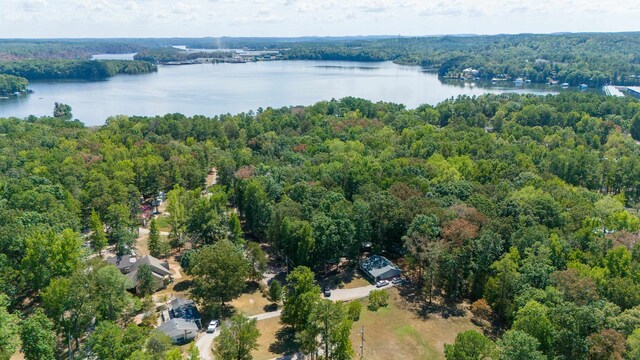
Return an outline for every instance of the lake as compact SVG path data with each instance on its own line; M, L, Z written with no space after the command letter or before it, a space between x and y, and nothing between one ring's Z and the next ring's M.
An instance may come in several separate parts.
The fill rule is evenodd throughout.
M0 117L19 117L51 115L55 102L67 103L72 107L74 117L89 125L101 125L109 116L118 114L151 116L177 112L187 115L213 115L244 112L262 107L279 107L293 105L309 105L319 101L350 96L360 97L374 101L385 101L405 104L408 108L414 108L421 104L436 104L446 99L460 95L480 95L484 93L500 93L509 92L547 94L561 91L558 87L536 84L515 87L511 83L499 86L461 81L441 83L436 74L424 71L419 67L400 66L390 62L370 63L327 61L274 61L237 64L206 64L175 66L160 66L157 73L138 75L119 75L103 81L31 81L32 94L0 101Z

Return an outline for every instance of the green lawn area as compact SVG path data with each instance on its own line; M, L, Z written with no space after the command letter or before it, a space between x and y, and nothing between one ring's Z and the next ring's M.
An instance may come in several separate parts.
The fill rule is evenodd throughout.
M453 343L457 334L466 330L479 328L472 324L469 316L461 317L451 317L445 319L438 315L431 315L428 319L424 320L418 317L411 311L403 307L402 302L396 290L388 290L391 295L390 303L387 307L379 309L376 313L366 309L366 301L364 301L360 320L354 323L351 337L356 353L360 355L360 330L363 325L365 329L365 347L364 358L385 360L392 359L444 359L444 343Z

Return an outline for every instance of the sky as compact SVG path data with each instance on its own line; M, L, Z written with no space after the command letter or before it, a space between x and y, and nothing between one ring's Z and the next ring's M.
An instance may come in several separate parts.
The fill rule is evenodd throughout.
M389 0L246 0L242 1L224 0L0 0L0 38L113 37L169 37L268 36L287 37L310 36L383 35L397 35L412 36L446 34L548 33L557 32L604 32L639 31L640 0Z

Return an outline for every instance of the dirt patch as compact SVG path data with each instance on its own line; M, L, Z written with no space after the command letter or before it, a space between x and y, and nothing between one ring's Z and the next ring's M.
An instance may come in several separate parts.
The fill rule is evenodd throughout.
M279 317L258 321L257 326L261 334L258 340L259 348L252 353L255 360L266 360L271 359L285 355L294 353L296 350L295 344L293 342L293 335L289 329L281 324Z
M344 289L350 289L362 287L367 286L372 284L364 278L360 272L354 269L349 269L327 277L318 282L323 286L328 286L333 289L341 288Z
M260 314L266 312L270 308L271 302L264 297L259 289L256 289L249 293L242 294L241 296L231 301L231 306L239 312L244 314L248 316Z

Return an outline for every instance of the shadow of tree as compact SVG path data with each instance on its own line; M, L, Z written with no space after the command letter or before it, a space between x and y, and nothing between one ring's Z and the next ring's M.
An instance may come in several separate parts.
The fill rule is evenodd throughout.
M243 291L244 294L250 294L258 290L259 290L260 287L258 283L257 282L249 281L248 281Z
M190 280L184 280L179 282L174 285L174 290L180 292L188 290L191 286L192 285L192 281Z
M230 318L237 313L235 308L227 304L223 306L219 304L212 304L202 308L202 312L203 320L206 322L213 319L217 319L221 320Z
M428 300L422 289L415 284L407 282L405 284L396 287L399 294L405 302L405 306L411 311L415 313L418 317L424 320L428 319L430 315L435 314L442 316L444 318L465 316L465 310L457 304L444 302L440 296L434 295L431 304Z
M269 351L273 353L280 354L293 354L298 350L298 346L295 342L295 333L291 327L287 326L282 328L276 332L276 341L269 346Z

